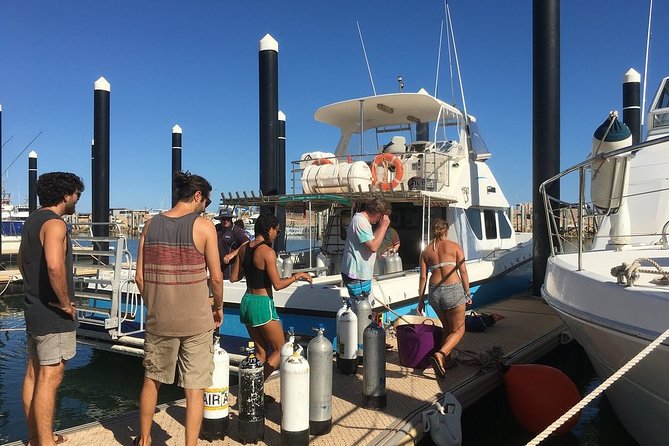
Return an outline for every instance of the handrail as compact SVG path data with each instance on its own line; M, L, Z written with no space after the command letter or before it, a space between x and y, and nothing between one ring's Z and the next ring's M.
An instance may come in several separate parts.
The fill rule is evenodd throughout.
M579 171L578 220L578 269L581 270L582 266L583 240L583 219L584 221L583 209L585 205L585 170L597 161L604 161L611 158L618 158L631 156L642 150L669 142L669 136L660 138L625 147L608 152L599 154L594 157L589 157L585 160L547 179L540 184L539 189L543 201L550 247L552 256L556 254L553 230L558 235L559 229L555 221L555 215L550 200L561 202L561 201L548 196L547 189L549 185L574 172ZM558 237L559 249L563 250L562 241ZM555 224L555 228L551 227Z

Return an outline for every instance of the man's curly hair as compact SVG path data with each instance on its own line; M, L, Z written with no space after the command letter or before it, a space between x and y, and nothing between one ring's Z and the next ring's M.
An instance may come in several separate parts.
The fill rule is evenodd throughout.
M84 184L80 177L72 173L64 172L50 172L40 175L36 183L36 192L39 198L40 206L45 207L54 206L59 204L64 201L66 195L72 195L77 191L84 192Z

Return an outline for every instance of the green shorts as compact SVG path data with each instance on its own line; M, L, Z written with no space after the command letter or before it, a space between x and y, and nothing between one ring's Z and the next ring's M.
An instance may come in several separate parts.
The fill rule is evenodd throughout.
M253 327L263 326L272 320L279 320L273 300L268 296L245 293L240 304L240 321L245 325Z

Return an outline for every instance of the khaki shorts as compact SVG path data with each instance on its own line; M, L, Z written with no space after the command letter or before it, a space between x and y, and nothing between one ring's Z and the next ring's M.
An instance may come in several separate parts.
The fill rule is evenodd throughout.
M214 347L213 343L212 330L200 334L182 337L163 336L145 332L144 357L143 363L146 377L165 384L172 384L175 379L175 371L179 370L178 386L189 389L203 389L211 386L214 365L213 360Z
M33 336L28 332L26 333L27 343L27 350L29 357L38 359L40 365L51 365L58 364L62 361L66 361L74 357L76 353L76 331L69 331L71 332L55 333L38 336Z

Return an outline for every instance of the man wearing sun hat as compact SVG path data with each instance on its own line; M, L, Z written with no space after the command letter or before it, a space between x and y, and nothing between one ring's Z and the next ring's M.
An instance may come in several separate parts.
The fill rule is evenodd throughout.
M239 250L242 245L250 241L244 230L238 226L233 224L233 215L228 209L221 209L217 218L220 222L216 226L221 267L225 279L229 281L230 275L230 268Z

